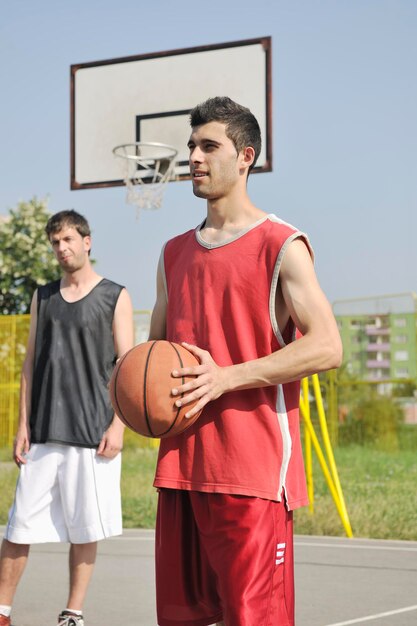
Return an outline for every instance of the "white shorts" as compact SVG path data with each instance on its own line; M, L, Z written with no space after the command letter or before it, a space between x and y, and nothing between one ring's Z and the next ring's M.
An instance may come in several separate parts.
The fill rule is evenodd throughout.
M120 489L121 453L114 460L97 456L95 449L53 444L33 444L26 458L28 463L21 466L13 505L10 511L5 538L13 543L26 544L53 542L89 543L122 533L122 522Z

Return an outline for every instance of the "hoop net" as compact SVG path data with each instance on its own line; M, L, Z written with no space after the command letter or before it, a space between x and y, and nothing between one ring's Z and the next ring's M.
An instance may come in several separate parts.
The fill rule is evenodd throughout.
M175 178L174 173L176 149L165 144L136 142L117 146L113 150L113 154L120 160L123 179L127 189L126 194L126 203L136 206L138 216L140 209L153 210L161 208L166 185L169 181Z

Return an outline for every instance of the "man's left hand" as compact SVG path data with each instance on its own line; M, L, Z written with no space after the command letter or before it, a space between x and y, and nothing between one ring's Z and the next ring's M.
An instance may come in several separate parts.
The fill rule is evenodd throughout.
M172 372L173 377L191 376L193 379L179 386L172 389L172 396L179 396L186 394L175 402L176 406L180 407L191 403L197 401L196 405L185 414L185 418L190 418L200 411L209 402L216 399L228 390L226 382L227 378L228 367L220 367L214 361L210 353L195 346L184 342L181 344L199 359L200 364L196 366L183 368L176 370Z

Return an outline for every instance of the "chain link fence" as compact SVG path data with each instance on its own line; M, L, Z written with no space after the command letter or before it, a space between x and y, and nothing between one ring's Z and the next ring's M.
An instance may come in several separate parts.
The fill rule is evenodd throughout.
M30 321L30 315L11 315L9 316L0 316L0 446L11 446L17 425L19 400L20 380L20 374L25 355Z

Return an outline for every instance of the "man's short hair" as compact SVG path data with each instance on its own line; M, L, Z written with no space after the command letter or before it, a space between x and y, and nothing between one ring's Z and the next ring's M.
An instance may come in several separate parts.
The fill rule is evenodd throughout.
M190 111L190 124L192 128L214 121L225 124L227 137L233 142L238 153L240 153L245 147L252 146L255 152L255 157L249 171L254 167L261 151L261 131L257 120L249 109L235 102L228 97L213 97L199 104Z
M88 221L80 214L73 210L65 210L55 214L49 218L45 228L45 231L49 240L51 235L60 231L65 227L70 227L75 228L82 237L86 237L91 235L91 232Z

